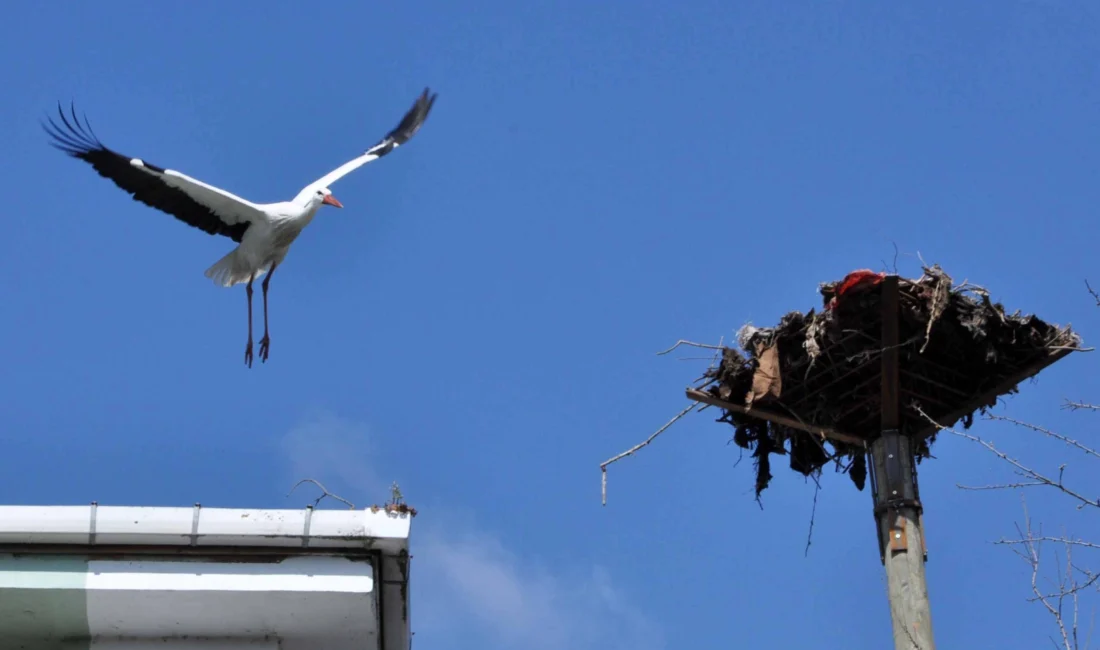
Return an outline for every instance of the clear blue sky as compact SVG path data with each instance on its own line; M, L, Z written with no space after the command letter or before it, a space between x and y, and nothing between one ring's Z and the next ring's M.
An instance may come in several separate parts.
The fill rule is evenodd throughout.
M1100 6L1089 2L773 3L454 2L305 4L253 2L165 4L117 1L104 5L20 3L7 8L0 48L0 136L5 228L0 243L0 443L0 502L278 507L304 505L307 494L284 497L293 480L309 474L359 504L382 501L395 478L421 514L415 521L414 620L418 648L882 648L891 632L869 501L842 476L826 474L810 556L803 556L813 488L791 472L778 472L760 510L751 498L752 472L709 413L684 421L641 454L612 467L608 507L599 506L599 462L641 440L686 404L682 391L706 363L654 356L677 339L728 340L745 321L771 325L783 312L818 306L817 283L890 261L897 242L902 272L916 272L915 252L991 289L1008 306L1073 324L1094 342L1098 317L1084 289L1100 234ZM389 130L425 84L440 92L432 117L410 145L332 186L346 209L321 212L271 282L272 356L268 364L244 367L245 291L217 288L201 273L232 246L133 201L87 167L48 147L37 120L58 100L75 99L105 144L260 201L282 201ZM1024 563L988 542L1008 533L1021 514L1017 495L963 493L954 483L991 483L1009 476L997 461L961 440L943 439L922 471L935 631L942 647L1033 648L1047 642L1047 618L1030 604ZM1082 354L1060 363L1009 403L1009 413L1069 429L1086 420L1058 409L1063 397L1096 398L1093 358ZM1045 469L1058 465L1062 450L980 422L978 430ZM1100 532L1085 516L1033 493L1036 515L1083 536Z

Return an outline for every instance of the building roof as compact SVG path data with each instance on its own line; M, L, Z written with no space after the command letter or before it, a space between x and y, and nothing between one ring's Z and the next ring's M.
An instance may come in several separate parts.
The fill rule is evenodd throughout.
M277 647L283 650L407 649L409 645L408 554L410 515L382 510L278 510L187 507L0 506L0 629L15 646L40 647L49 641L110 647L125 640L184 643L186 647Z

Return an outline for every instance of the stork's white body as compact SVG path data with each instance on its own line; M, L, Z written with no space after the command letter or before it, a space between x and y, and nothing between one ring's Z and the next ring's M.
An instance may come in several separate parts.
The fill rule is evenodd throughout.
M281 264L289 251L290 246L313 219L320 207L320 203L303 208L290 201L257 206L263 212L263 217L255 220L245 233L238 246L205 271L205 275L219 285L227 287L261 277L275 265Z

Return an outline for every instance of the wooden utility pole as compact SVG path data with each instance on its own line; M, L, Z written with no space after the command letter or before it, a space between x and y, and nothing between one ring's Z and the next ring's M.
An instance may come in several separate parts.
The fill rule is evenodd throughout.
M884 278L882 285L882 327L881 432L870 445L872 488L875 516L882 560L885 566L894 636L895 650L935 650L924 565L926 555L922 525L922 511L914 468L914 457L908 432L901 430L899 376L899 278L895 274Z

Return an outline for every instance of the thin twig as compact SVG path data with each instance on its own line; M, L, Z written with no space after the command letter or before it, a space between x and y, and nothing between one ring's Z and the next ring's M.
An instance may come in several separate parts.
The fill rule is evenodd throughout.
M1100 549L1100 544L1079 539L1073 539L1066 537L1040 536L1034 536L1031 540L1023 539L1003 539L992 542L996 545L1015 545L1024 544L1029 541L1040 542L1056 542L1065 545L1070 545L1093 549Z
M953 293L971 292L980 295L989 295L989 291L982 286L971 283L967 280L964 279L964 281L952 289Z
M1063 407L1064 408L1070 410L1100 410L1100 405L1096 405L1083 402L1074 402L1067 399Z
M1089 455L1100 458L1100 452L1093 449L1075 440L1063 435L1045 428L1008 417L991 414L986 414L985 418L989 420L1008 422L1021 427L1040 433L1058 440L1068 445L1072 446Z
M960 489L974 491L1015 489L1031 487L1037 487L1046 486L1047 483L1035 481L1037 482L1019 483L993 484L981 486L972 486L956 483L956 487Z
M1030 516L1027 509L1026 501L1021 494L1021 499L1024 512L1024 531L1017 524L1017 529L1025 543L1025 553L1020 554L1032 568L1031 583L1032 591L1035 596L1033 602L1038 601L1044 606L1054 619L1062 638L1062 647L1066 650L1074 650L1074 646L1070 641L1070 634L1065 625L1065 621L1062 614L1062 599L1058 598L1057 607L1038 586L1038 579L1040 564L1039 543L1033 540L1035 536L1032 532Z
M724 342L724 336L725 335L721 336L718 344L708 366L708 371L712 370L716 368L720 359L722 355L723 346Z
M685 408L663 426L652 434L644 441L625 451L601 463L600 467L602 475L602 505L606 505L607 481L607 466L628 456L632 455L652 442L657 437L680 419L698 406L698 403L693 403Z
M681 339L669 348L656 353L658 356L670 353L681 345L684 345L706 349L721 350L723 345L715 345L699 343Z
M322 495L315 500L313 504L315 508L325 497L330 497L343 503L354 510L354 504L339 496L330 492L317 480L310 478L306 478L301 480L293 486L286 496L289 497L302 483L312 483L322 491Z
M803 557L808 557L808 553L812 542L812 536L816 515L816 508L818 499L818 495L821 489L821 485L820 482L816 476L810 475L814 480L816 485L814 494L810 521L807 539Z
M823 443L829 439L820 431L814 432L812 427L804 421L795 410L789 407L781 400L776 400L776 402L792 415L791 416L804 426L804 430L819 448L825 457L825 463L831 462L841 454L830 454L825 448Z
M1076 352L1091 352L1097 349L1094 347L1084 347L1060 345L1047 345L1044 349L1051 351L1067 351L1065 350Z
M1100 294L1095 290L1091 287L1087 279L1086 278L1085 283L1086 287L1091 296L1093 297L1096 302L1097 306L1100 306Z
M891 346L886 346L878 348L866 350L846 357L847 363L853 363L862 359L862 363L869 363L874 356L883 353L888 350L905 347L914 343L921 339L921 335L917 335L905 341Z
M924 342L917 353L923 355L930 342L931 331L938 320L943 314L949 302L952 279L949 275L941 271L934 286L930 303L929 318L925 329ZM969 284L965 280L956 291L961 291ZM931 269L924 269L926 275L931 275Z
M1075 595L1082 591L1089 589L1100 580L1100 574L1094 574L1072 564L1069 569L1084 574L1087 578L1085 582L1078 582L1076 578L1068 579L1061 577L1058 583L1059 592L1046 592L1040 597L1031 597L1026 600L1029 602L1038 602L1043 598L1053 599L1056 598L1065 598L1066 596Z

